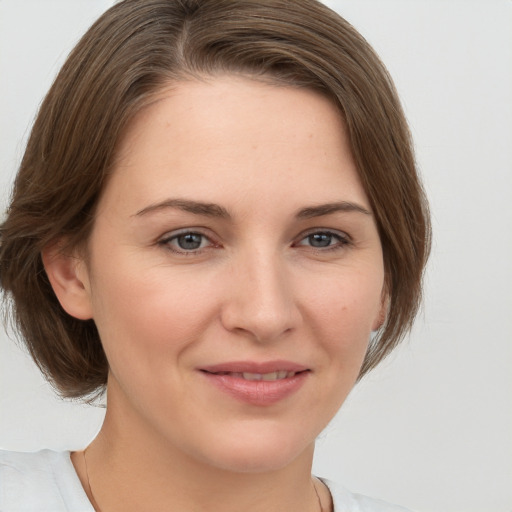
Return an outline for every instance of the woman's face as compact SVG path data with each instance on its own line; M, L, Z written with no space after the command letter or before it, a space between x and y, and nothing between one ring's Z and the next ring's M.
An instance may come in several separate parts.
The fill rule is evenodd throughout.
M113 172L99 204L86 262L79 269L90 314L97 325L111 368L108 387L108 414L128 431L132 428L163 440L178 453L213 466L240 471L261 471L281 468L312 448L315 439L340 407L358 376L371 331L382 322L384 273L381 247L370 205L359 180L339 113L327 99L309 90L273 86L230 76L206 81L175 83L133 120L122 141Z

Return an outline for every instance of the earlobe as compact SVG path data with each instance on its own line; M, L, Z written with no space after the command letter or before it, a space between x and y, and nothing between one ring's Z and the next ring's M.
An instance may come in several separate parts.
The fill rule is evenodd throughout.
M44 267L51 285L63 309L70 315L81 320L87 320L93 318L90 296L90 290L86 265L82 258L73 253L71 254L63 250L63 243L57 242L44 248L41 254Z
M389 296L387 292L383 292L380 309L378 314L374 321L374 323L372 326L372 331L374 332L379 330L383 326L387 319L388 314L389 302Z

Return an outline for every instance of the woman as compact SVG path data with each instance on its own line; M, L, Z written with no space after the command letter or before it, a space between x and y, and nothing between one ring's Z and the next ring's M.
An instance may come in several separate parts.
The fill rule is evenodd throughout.
M407 125L388 74L368 44L346 21L316 1L124 0L105 13L78 43L41 106L16 180L7 218L1 229L1 280L19 329L36 363L63 396L90 399L106 391L108 412L98 437L81 453L2 454L2 510L213 510L282 511L400 510L375 500L355 495L310 475L315 440L357 381L395 347L410 326L420 301L421 279L429 248L429 224L426 202L415 169Z

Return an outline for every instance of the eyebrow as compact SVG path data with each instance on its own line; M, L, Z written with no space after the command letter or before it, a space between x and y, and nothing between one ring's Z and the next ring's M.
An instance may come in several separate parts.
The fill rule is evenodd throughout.
M136 213L136 216L141 216L149 213L158 211L169 208L179 209L193 214L211 217L225 218L229 218L231 217L229 213L225 208L213 203L207 203L183 199L168 199L166 200L146 207Z
M154 212L170 208L174 208L198 215L227 219L232 217L225 208L215 203L208 203L184 199L172 198L148 206L137 212L134 216L142 216ZM367 215L371 215L370 211L356 203L345 201L341 201L302 208L294 215L298 219L308 219L340 212L358 212Z
M307 219L340 212L358 212L367 215L371 215L370 211L358 204L353 202L341 201L303 208L296 213L296 218L301 219Z

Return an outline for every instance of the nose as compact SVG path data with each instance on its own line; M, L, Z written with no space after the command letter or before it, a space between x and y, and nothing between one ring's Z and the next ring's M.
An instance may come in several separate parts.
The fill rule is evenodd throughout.
M261 343L270 342L292 331L299 325L301 317L294 292L293 281L285 266L275 254L256 253L244 258L231 269L229 280L226 284L227 298L223 305L221 313L221 320L223 325L227 330L244 334Z

